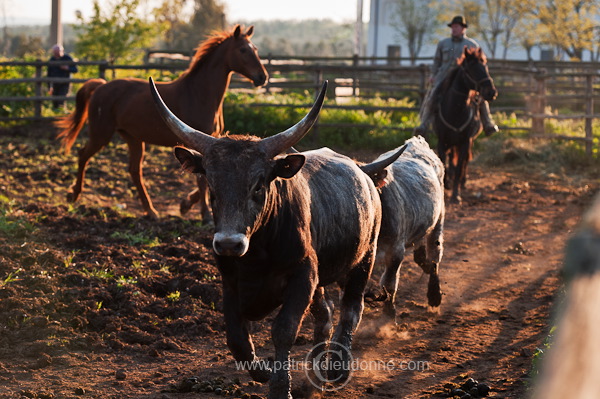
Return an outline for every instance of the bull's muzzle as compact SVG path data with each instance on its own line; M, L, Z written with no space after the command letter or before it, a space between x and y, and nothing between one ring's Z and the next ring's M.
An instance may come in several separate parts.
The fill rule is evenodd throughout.
M232 256L241 257L247 252L249 245L249 239L243 234L235 233L237 234L215 233L213 240L213 248L216 254L222 256Z

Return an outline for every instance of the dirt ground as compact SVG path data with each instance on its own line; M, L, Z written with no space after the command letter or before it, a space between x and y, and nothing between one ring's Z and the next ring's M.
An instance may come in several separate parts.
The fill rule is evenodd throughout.
M48 139L33 139L25 130L15 129L0 135L0 398L123 398L266 397L267 385L253 383L245 372L237 370L226 346L221 309L220 277L211 255L211 226L203 226L194 210L184 219L178 215L179 198L193 187L191 177L180 173L168 150L152 150L145 167L150 193L162 217L158 222L142 217L135 192L126 174L126 148L114 144L91 161L86 188L80 201L72 206L65 201L68 186L74 181L75 155L61 156L56 143ZM581 176L558 176L538 170L528 171L506 165L490 168L473 163L463 205L448 206L445 229L445 248L440 276L444 298L438 312L426 308L427 279L409 256L403 267L397 301L398 325L380 326L381 304L368 302L355 341L353 357L361 365L343 389L324 394L325 398L413 398L450 397L449 392L472 378L490 387L491 398L527 398L537 348L543 348L550 330L552 309L561 293L560 271L564 245L598 188L598 182ZM253 326L253 338L260 356L272 355L268 319ZM311 347L311 320L308 316L291 357L302 361ZM302 371L293 371L294 385L302 383Z

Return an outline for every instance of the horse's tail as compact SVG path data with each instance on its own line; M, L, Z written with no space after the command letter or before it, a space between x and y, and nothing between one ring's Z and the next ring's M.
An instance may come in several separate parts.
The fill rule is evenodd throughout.
M97 78L88 80L77 92L76 97L76 107L74 112L67 116L61 118L54 122L54 125L62 131L57 135L57 139L61 139L61 145L65 153L69 153L79 133L86 121L88 116L88 107L89 101L92 95L97 88L106 83L104 79Z

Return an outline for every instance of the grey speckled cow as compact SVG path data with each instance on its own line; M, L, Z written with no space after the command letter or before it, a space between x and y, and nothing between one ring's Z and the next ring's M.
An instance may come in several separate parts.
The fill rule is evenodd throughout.
M445 214L444 191L443 181L444 175L444 166L423 137L417 136L405 141L406 150L387 170L387 174L374 175L360 166L370 176L380 188L380 196L382 204L382 221L377 250L377 264L383 264L385 269L380 281L385 293L384 314L395 320L395 311L394 302L397 289L400 268L407 247L414 246L414 260L429 276L428 291L427 295L429 306L436 307L440 305L442 297L439 281L438 270L443 252L443 227ZM396 149L382 155L378 159L388 158Z

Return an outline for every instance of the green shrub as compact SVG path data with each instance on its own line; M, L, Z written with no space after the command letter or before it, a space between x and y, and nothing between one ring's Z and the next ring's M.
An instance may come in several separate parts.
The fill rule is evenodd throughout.
M30 116L33 102L20 102L10 101L0 103L0 117L17 117ZM0 85L0 96L5 97L27 97L35 95L34 85L30 83L14 83L12 84L4 84ZM35 76L35 68L26 66L5 66L0 69L0 80L18 79L25 78L31 78ZM0 61L6 61L4 58Z
M389 100L377 98L370 100L350 100L344 104L349 105L375 107L373 111L327 108L327 104L335 104L327 101L325 107L321 112L316 131L299 143L298 148L302 149L326 146L336 149L366 148L385 150L401 145L410 135L417 121L416 112L404 111L376 110L377 107L413 107L407 100ZM224 108L224 116L226 127L231 133L244 134L249 133L262 137L285 130L304 117L313 101L312 94L307 92L303 94L295 93L283 95L279 94L267 94L253 95L245 93L228 92L226 96ZM259 107L252 104L273 104L273 107ZM307 107L286 107L281 105L303 106Z

